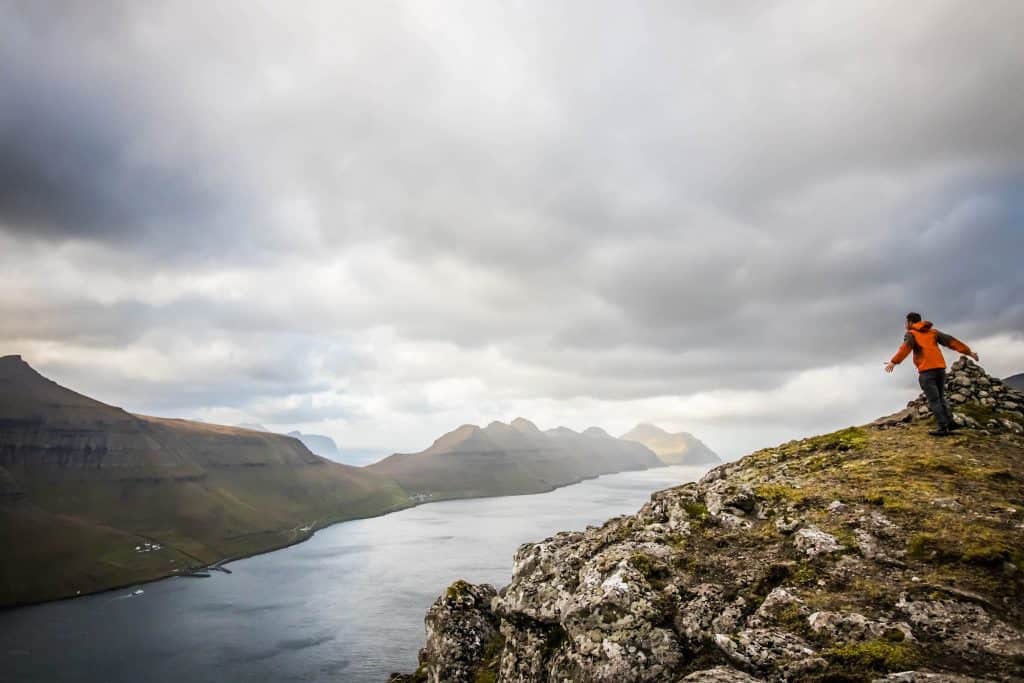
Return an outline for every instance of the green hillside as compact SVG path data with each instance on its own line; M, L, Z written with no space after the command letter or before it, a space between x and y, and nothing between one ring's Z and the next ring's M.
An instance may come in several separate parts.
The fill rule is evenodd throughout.
M0 569L0 605L39 601L87 593L185 571L223 559L267 551L307 538L314 529L336 521L380 514L411 505L409 497L393 479L379 473L335 463L313 454L295 438L246 429L135 415L75 393L44 378L16 356L0 357L0 547L5 548Z

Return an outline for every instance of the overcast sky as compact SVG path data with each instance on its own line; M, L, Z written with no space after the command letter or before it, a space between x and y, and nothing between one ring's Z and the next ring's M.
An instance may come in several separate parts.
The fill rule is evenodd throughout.
M16 353L60 383L131 411L328 434L342 446L417 451L456 425L527 416L542 427L599 425L617 435L642 420L694 433L726 456L891 413L916 395L916 372L909 360L891 377L881 367L901 341L903 314L914 309L974 347L995 376L1024 371L1024 69L1024 2L547 2L23 2L0 0L0 353Z

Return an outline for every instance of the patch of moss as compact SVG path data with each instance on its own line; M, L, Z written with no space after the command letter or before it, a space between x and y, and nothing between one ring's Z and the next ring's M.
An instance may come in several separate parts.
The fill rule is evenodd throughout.
M886 672L912 669L920 663L922 657L916 647L906 641L894 642L882 639L853 643L825 650L822 654L833 666L842 668L849 673Z
M813 565L804 563L797 566L792 573L792 580L796 585L805 586L815 584L819 577L818 569Z
M862 501L870 505L883 506L886 500L885 494L877 490L869 490L862 495Z
M881 636L882 640L892 643L898 643L906 641L906 634L901 630L897 628L889 628Z
M995 531L979 525L965 531L955 526L945 529L941 532L924 532L913 535L908 541L907 548L908 554L915 559L939 562L954 562L985 567L1001 566L1004 562L1015 558L1014 550L1007 542L1004 536Z
M662 562L651 556L645 553L634 553L630 559L630 564L641 573L652 587L659 588L665 584L670 575L669 569Z
M805 496L804 492L791 486L773 483L765 483L755 487L754 492L756 497L773 503L790 502L797 503L802 502Z
M703 522L708 518L709 514L707 507L705 504L699 501L686 501L683 505L683 507L689 517L699 522Z
M451 600L459 600L469 596L470 594L470 584L464 580L459 579L452 583L446 590L446 599Z
M864 449L868 443L868 436L866 431L858 427L850 427L832 433L810 438L804 441L805 446L810 446L812 450L833 450L842 452L847 451Z
M776 616L776 620L779 625L785 627L789 630L798 633L803 633L810 628L799 606L794 603L786 606L777 612Z
M979 422L983 427L988 420L1006 418L1011 417L990 407L976 402L967 402L956 407L956 411L964 414Z

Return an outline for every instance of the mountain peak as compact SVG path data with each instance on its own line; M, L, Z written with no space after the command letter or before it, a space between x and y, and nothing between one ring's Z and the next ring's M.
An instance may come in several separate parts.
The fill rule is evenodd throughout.
M517 417L509 424L516 429L522 432L534 433L540 431L536 425L529 420L522 417Z
M124 411L68 389L42 375L17 354L0 357L0 409L9 416L44 413L54 416L62 409L86 409L123 417L127 415Z
M664 429L651 423L638 423L631 431L626 434L631 435L635 438L634 439L641 437L641 436L647 438L659 436L664 436L670 434ZM628 438L624 434L621 438Z
M720 458L700 440L686 432L671 433L655 425L648 423L639 423L636 427L619 437L624 440L640 443L652 450L665 464L704 464L720 462Z

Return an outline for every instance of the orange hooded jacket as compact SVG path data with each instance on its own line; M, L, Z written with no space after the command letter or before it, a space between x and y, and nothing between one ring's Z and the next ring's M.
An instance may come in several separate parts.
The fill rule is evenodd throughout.
M946 334L934 329L930 321L920 321L912 325L905 335L903 343L890 361L897 365L913 351L913 361L919 372L946 367L946 363L939 347L940 344L963 354L971 355L972 351L968 346L950 335Z

